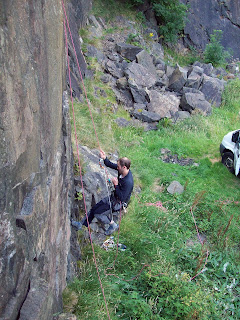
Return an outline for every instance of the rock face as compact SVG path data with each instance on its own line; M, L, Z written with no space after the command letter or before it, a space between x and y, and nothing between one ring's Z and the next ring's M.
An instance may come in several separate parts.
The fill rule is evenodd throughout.
M14 4L10 1L1 2L0 29L1 46L0 59L2 70L0 77L0 94L1 98L0 119L0 205L0 320L28 319L48 320L52 318L52 314L62 309L61 294L65 286L71 263L70 242L70 224L69 219L72 210L73 178L71 141L67 97L65 91L65 51L63 21L63 12L61 2L56 0L42 1L16 0Z
M187 22L184 30L186 42L189 45L195 45L198 49L204 50L214 29L223 31L222 44L226 50L231 49L234 58L240 58L240 53L239 49L240 45L240 11L239 0L224 1L216 0L211 0L207 1L203 0L193 0L189 2L188 0L182 0L183 3L190 4L189 12L187 18Z

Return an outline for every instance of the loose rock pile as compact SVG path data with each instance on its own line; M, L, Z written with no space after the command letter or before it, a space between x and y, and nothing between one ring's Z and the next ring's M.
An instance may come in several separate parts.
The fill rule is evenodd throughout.
M240 72L235 64L229 65L228 70L232 73L228 73L223 69L217 69L213 68L212 64L205 64L197 62L190 66L183 68L178 65L173 67L163 61L164 51L159 41L156 31L153 29L142 29L140 33L138 32L134 22L128 20L123 17L118 17L116 21L112 22L112 26L126 26L125 31L117 32L107 37L103 40L103 47L101 51L92 45L87 45L86 57L95 57L101 66L105 74L100 78L104 83L108 83L112 88L116 96L117 103L120 103L128 110L132 117L146 123L146 129L154 129L159 121L164 118L172 119L174 122L191 116L194 112L199 112L206 116L211 114L213 107L219 107L221 103L223 90L227 80L235 77ZM102 19L98 20L92 15L89 20L90 25L89 30L89 38L101 37L107 27ZM127 43L130 35L134 35L134 39L138 45L134 45ZM120 125L128 125L128 123L123 124L120 120Z

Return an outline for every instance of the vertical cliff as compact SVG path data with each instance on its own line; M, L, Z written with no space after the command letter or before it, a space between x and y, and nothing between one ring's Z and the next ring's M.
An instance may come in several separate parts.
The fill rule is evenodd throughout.
M185 45L193 45L202 50L204 50L206 45L209 41L210 37L214 30L222 30L222 44L226 50L229 50L232 54L234 58L240 58L240 53L239 49L240 43L240 4L239 0L211 0L207 1L203 0L180 0L182 2L189 5L189 8L186 25L184 30L185 38Z
M62 3L58 0L9 0L0 2L0 62L2 69L0 76L0 95L1 99L0 118L0 237L0 320L19 319L51 319L54 312L61 310L61 294L66 284L67 271L70 263L70 218L72 207L72 158L70 128L66 95L66 70ZM82 10L84 1L80 1L77 8L82 14L82 22L87 16Z

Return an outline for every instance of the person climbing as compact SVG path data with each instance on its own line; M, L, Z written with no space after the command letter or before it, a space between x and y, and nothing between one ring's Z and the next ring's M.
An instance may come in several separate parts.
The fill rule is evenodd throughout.
M118 171L118 178L113 178L112 182L114 186L114 190L110 198L110 202L108 196L104 198L93 207L88 213L88 219L89 225L95 217L102 222L105 218L105 223L110 224L109 228L105 231L105 235L110 235L119 228L118 224L114 222L112 216L109 219L106 213L110 213L112 211L119 211L121 207L127 205L130 199L134 184L133 179L132 173L130 169L131 161L125 157L118 159L117 164L110 161L106 156L104 151L100 150L100 158L104 160L104 164L108 167L114 169ZM81 229L83 225L87 227L87 220L85 216L80 223L72 219L71 224L79 230ZM105 215L104 219L102 219L104 213Z

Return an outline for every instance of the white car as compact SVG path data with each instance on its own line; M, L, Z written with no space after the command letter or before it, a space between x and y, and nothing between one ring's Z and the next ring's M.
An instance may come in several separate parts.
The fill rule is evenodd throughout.
M232 131L225 135L220 145L220 151L222 158L222 163L227 167L230 172L235 173L236 177L239 173L240 163L240 157L239 153L240 145L240 129L237 130L233 131Z

